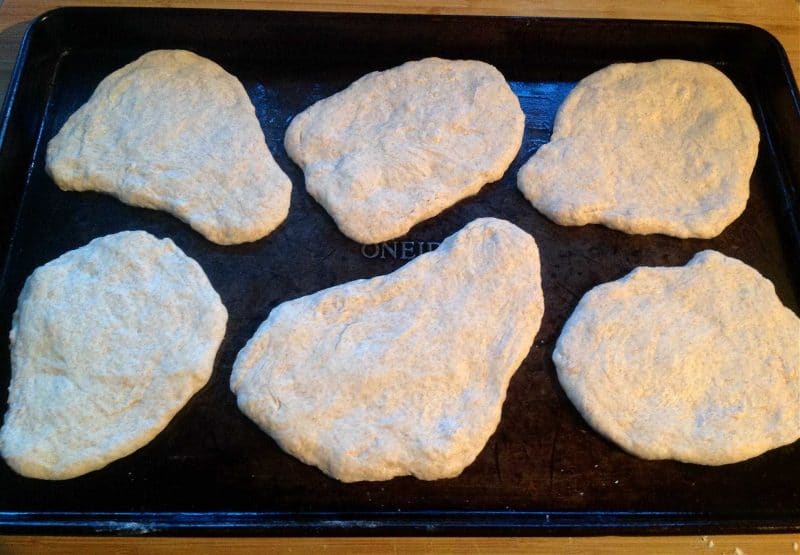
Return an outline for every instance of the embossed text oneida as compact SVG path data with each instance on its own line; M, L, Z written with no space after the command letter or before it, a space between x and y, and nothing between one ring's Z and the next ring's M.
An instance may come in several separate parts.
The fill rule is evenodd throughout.
M386 259L388 258L406 260L412 259L422 254L435 250L442 243L435 241L393 241L374 244L362 245L361 252L364 257L370 259Z

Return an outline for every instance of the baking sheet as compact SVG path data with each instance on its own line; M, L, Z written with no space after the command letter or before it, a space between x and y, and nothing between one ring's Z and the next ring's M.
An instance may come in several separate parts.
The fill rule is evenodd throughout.
M560 329L583 293L597 284L619 278L638 265L682 265L701 249L712 248L749 263L774 283L780 299L797 313L800 294L797 186L800 181L800 118L796 87L781 47L761 29L737 25L626 21L90 8L55 10L36 21L25 38L5 106L0 153L0 251L5 260L0 287L0 331L6 335L23 281L36 267L96 237L132 228L171 238L201 264L229 310L230 320L211 380L151 444L101 470L73 480L50 482L22 478L0 462L0 532L286 534L390 534L661 533L699 530L736 532L800 530L800 442L735 465L712 467L636 459L589 429L558 386L550 356ZM540 247L546 310L535 344L511 382L500 425L475 462L459 478L427 482L408 477L375 483L342 484L290 457L238 411L227 383L235 355L276 304L344 282L384 274L399 268L426 243L440 241L482 215L508 219L532 234ZM714 240L682 240L659 235L631 236L599 226L561 227L537 213L515 188L516 171L549 137L557 107L579 79L610 63L673 57L709 62L730 76L753 107L762 135L747 211ZM188 48L217 62L242 81L253 102L273 156L294 183L289 219L267 238L244 246L216 246L168 214L124 205L107 195L61 192L44 172L45 144L107 74L153 48ZM292 116L370 71L431 55L454 58L479 58L500 68L519 97L527 119L522 148L503 179L387 244L367 248L347 239L305 191L302 174L282 149L283 134ZM7 341L0 341L0 410L5 410L10 371Z

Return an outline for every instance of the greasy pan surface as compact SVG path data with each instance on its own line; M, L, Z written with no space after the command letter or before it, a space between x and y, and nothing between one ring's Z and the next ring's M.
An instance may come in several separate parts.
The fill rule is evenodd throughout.
M141 450L101 470L73 480L50 482L21 478L0 462L0 525L4 531L223 533L557 533L689 531L698 528L734 531L800 530L800 442L736 465L709 467L634 458L589 429L558 386L550 356L559 331L583 293L597 284L619 278L638 265L682 265L701 249L712 248L749 263L774 283L782 302L798 312L798 251L796 187L800 173L796 90L781 48L764 32L746 26L651 22L444 17L242 12L74 9L54 12L35 23L26 39L5 108L6 124L0 156L0 251L5 261L0 288L0 333L6 338L23 280L38 266L97 237L127 229L142 229L173 240L203 267L231 315L211 382L189 402L163 433ZM546 312L535 344L511 383L499 428L475 462L459 478L429 482L402 477L383 483L342 484L289 456L239 411L227 384L235 355L276 304L338 284L394 271L414 255L481 216L506 218L531 233L540 247ZM612 62L648 60L673 56L711 63L729 75L753 107L762 137L746 212L714 240L682 240L659 235L631 236L599 226L560 227L536 212L515 188L516 171L549 136L558 106L577 80ZM151 49L180 47L211 58L242 80L254 104L272 154L294 183L289 219L270 236L249 245L217 246L166 213L130 207L106 195L61 192L44 172L45 144L107 74ZM527 119L522 149L503 179L386 245L363 248L340 233L329 216L305 191L302 173L288 158L281 143L291 117L367 72L430 55L481 59L500 68L519 97ZM10 372L7 340L0 340L0 410L5 411Z

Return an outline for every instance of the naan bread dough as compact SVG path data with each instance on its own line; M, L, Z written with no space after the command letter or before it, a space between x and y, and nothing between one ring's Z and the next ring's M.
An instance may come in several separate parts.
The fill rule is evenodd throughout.
M639 267L622 279L595 287L583 297L562 331L553 355L560 381L566 393L591 426L633 454L648 459L670 459L717 466L752 458L770 449L794 442L800 437L800 319L780 302L771 283L744 263L713 251L702 251L683 267L661 268Z
M44 479L69 479L97 469L146 445L209 379L216 353L225 332L227 312L199 265L168 239L159 240L144 231L118 233L97 239L34 270L22 290L10 333L12 374L8 408L0 435L0 452L10 466L21 475Z
M233 244L253 241L267 235L287 218L292 183L275 162L268 149L252 103L241 83L215 63L187 51L175 50L158 50L150 52L106 77L97 88L88 102L75 112L48 145L46 169L62 190L107 192L128 204L167 211L183 220L210 240L219 244Z
M437 250L423 255L391 274L367 280L358 280L278 305L239 354L230 381L240 409L292 455L342 481L383 480L407 474L429 480L456 476L474 460L498 425L509 380L527 354L540 325L543 307L538 249L532 237L507 221L490 218L476 220L443 242Z
M757 157L759 134L750 106L725 75L707 64L676 60L660 60L648 63L612 65L585 78L571 91L559 110L550 143L543 145L518 173L518 187L535 208L560 225L601 224L631 234L660 233L682 238L713 238L742 213L749 197L749 180Z
M286 132L285 147L290 156L304 171L307 190L329 213L344 234L362 244L376 243L403 235L416 223L434 216L463 198L476 194L484 184L498 180L504 173L520 148L524 125L524 116L517 98L497 69L483 62L429 58L364 76L339 93L318 102L294 118Z

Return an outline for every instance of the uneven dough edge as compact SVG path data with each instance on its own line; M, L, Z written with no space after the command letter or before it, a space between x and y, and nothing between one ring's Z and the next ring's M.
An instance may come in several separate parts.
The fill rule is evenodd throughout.
M638 235L663 234L683 239L691 238L710 239L719 235L745 211L749 196L749 183L757 160L760 135L750 105L726 75L711 65L675 59L660 59L649 62L612 64L587 76L576 85L558 109L550 140L539 148L521 167L517 175L517 187L534 208L559 225L576 226L599 224L621 232ZM695 213L691 219L671 220L662 217L632 216L628 213L629 207L607 199L592 206L582 203L564 204L564 199L543 190L540 185L539 165L543 155L561 141L582 135L580 124L572 121L573 114L577 111L585 89L598 86L596 82L606 80L608 71L633 67L638 65L676 63L703 66L703 71L710 72L718 82L721 78L730 91L729 102L743 114L748 114L749 118L741 122L755 138L754 142L746 145L742 150L735 174L730 181L739 185L725 187L725 193L729 201L708 211Z
M26 477L54 481L75 478L100 469L139 450L157 437L189 402L193 396L207 384L212 374L217 352L226 332L228 313L220 298L197 261L187 255L169 238L159 239L143 231L124 231L118 233L96 238L85 245L67 252L39 267L26 279L12 318L12 325L9 335L13 362L13 346L18 337L19 323L27 301L32 293L34 280L43 274L40 270L66 263L81 254L75 252L110 239L125 237L153 241L164 247L171 253L180 256L195 279L205 284L215 300L211 320L214 325L208 334L214 338L215 345L210 347L205 361L183 386L181 398L157 419L152 419L149 429L143 430L131 443L118 445L113 449L106 451L103 456L56 469L25 458L8 453L8 427L12 409L10 395L0 434L0 451L6 463L17 473ZM13 393L15 379L19 379L19 370L12 365L9 391ZM31 370L26 368L26 379Z
M342 233L357 242L364 244L375 244L405 235L416 225L434 217L462 200L477 195L484 186L501 179L516 157L522 145L525 123L525 115L516 96L498 69L487 63L476 60L446 60L434 57L410 61L394 67L372 72L362 76L342 90L316 102L294 117L287 129L284 140L284 146L289 156L304 172L306 189L309 193L330 215ZM333 101L347 97L364 84L381 74L399 71L429 60L479 64L486 66L505 83L509 97L514 103L515 118L514 127L507 135L507 148L492 166L466 180L458 191L437 193L434 201L416 205L408 221L396 220L385 222L378 231L365 229L351 215L351 211L342 208L332 198L335 194L314 182L310 182L307 175L308 161L304 152L302 136L308 122Z
M717 466L732 464L748 460L775 449L791 444L800 439L800 420L793 436L778 442L760 437L748 444L747 448L727 449L711 452L679 445L663 444L655 445L638 441L622 426L615 411L613 399L602 399L592 390L588 380L583 378L574 380L570 376L579 363L569 354L576 343L580 344L579 335L590 333L598 321L595 311L599 301L620 295L633 280L646 279L647 273L663 271L680 272L694 266L703 267L709 264L720 264L741 270L750 282L767 290L774 297L766 300L777 305L780 319L795 329L796 335L794 368L795 386L798 382L796 376L800 369L800 318L780 301L775 293L774 285L756 270L739 260L711 250L698 252L685 266L655 267L637 267L620 279L598 285L584 294L564 325L556 343L552 356L560 386L579 413L595 431L631 455L647 460L675 460L684 463ZM591 317L584 321L585 312ZM800 403L800 389L797 394Z
M80 192L91 191L109 195L130 206L162 211L170 214L187 224L210 241L222 245L231 245L255 241L267 236L280 226L288 216L290 206L292 182L277 164L267 144L251 100L240 80L213 61L186 50L152 50L104 77L87 101L73 112L47 144L45 170L61 190ZM269 186L272 193L270 197L270 210L268 214L250 214L237 225L223 224L216 220L210 220L187 207L183 199L166 199L153 194L145 188L119 190L114 182L110 182L84 170L76 175L75 166L80 164L82 147L74 151L74 138L67 134L84 128L84 114L107 93L106 89L133 71L137 71L142 59L155 53L175 53L203 63L229 79L228 84L236 89L236 94L242 102L258 127L259 143L271 163L268 169ZM250 183L239 183L240 187Z
M458 242L466 240L465 236L490 222L503 227L503 233L511 232L531 248L538 268L538 249L533 237L508 222L491 218L483 218L474 221L458 232L447 238L437 250L420 256L392 273L368 279L361 279L335 286L304 297L285 302L273 309L265 320L237 356L230 379L231 390L236 394L239 409L275 440L284 451L305 463L316 467L326 474L345 483L388 480L398 476L411 475L424 481L456 477L477 458L498 426L510 381L530 351L543 314L543 299L540 276L536 274L534 282L539 295L528 300L532 307L538 302L539 310L532 309L530 317L514 333L525 338L524 345L517 345L513 358L504 368L499 391L499 401L481 427L479 444L476 449L471 444L462 448L461 457L453 456L447 469L436 467L429 472L409 470L406 466L401 473L393 467L385 467L367 472L361 467L352 472L345 472L328 458L321 458L311 449L308 453L292 448L298 442L291 438L284 438L279 430L271 426L268 418L248 410L248 398L241 394L249 375L256 368L268 364L263 360L270 338L267 331L283 318L283 313L311 310L320 300L334 291L346 291L352 296L359 296L362 289L375 281L396 277L400 278L406 273L411 273L420 262L435 264L435 260L446 257Z

